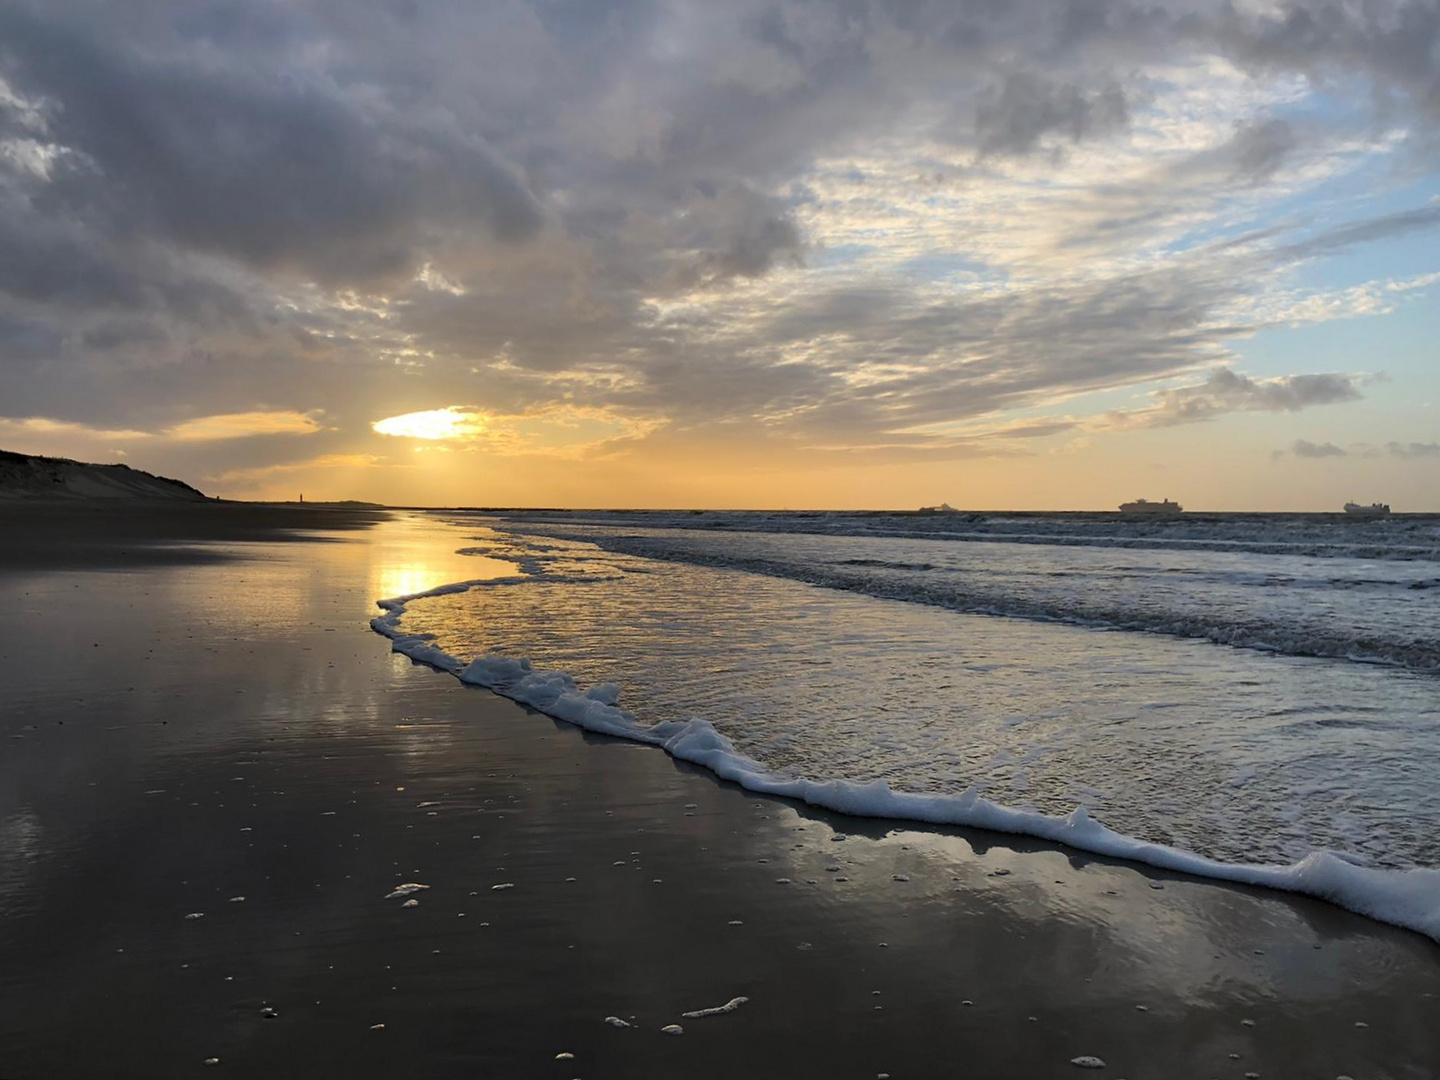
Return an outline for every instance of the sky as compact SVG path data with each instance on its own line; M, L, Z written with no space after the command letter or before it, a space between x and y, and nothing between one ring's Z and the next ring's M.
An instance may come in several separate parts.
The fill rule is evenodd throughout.
M401 505L648 507L1104 509L1143 495L1200 510L1332 510L1348 499L1440 512L1440 0L0 0L0 449L131 464L233 499L367 499Z

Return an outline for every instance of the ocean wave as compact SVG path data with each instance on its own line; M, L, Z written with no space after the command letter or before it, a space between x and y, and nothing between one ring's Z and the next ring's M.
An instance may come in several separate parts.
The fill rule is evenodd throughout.
M1284 655L1393 666L1423 673L1440 672L1440 640L1419 637L1403 638L1348 632L1344 624L1329 624L1318 619L1302 624L1273 622L1239 611L1230 619L1214 608L1193 611L1142 605L1112 590L1098 589L1085 596L1073 591L1060 595L1019 595L1012 589L988 589L970 577L949 573L930 573L938 568L923 563L855 558L831 562L791 562L727 551L683 547L644 535L567 532L552 525L564 538L583 540L610 551L633 556L762 574L880 598L940 607L960 612L1062 623L1095 629L1159 634ZM1434 583L1428 579L1412 583L1368 578L1356 587L1385 588L1401 592L1430 589ZM1277 577L1263 583L1273 586L1284 584ZM518 525L505 523L503 529L521 531Z
M1440 942L1440 869L1387 870L1361 866L1332 851L1314 851L1291 865L1260 865L1217 861L1182 849L1142 840L1111 830L1080 807L1061 817L1013 808L985 799L973 786L959 795L900 792L883 782L804 778L773 771L741 752L709 722L701 718L648 725L619 705L619 687L609 682L583 690L568 673L537 669L526 659L490 654L465 662L443 651L430 634L407 634L400 626L408 604L426 598L534 581L533 575L458 583L408 596L377 601L384 613L371 621L372 629L391 640L392 650L583 729L658 747L674 757L700 766L753 792L798 800L816 807L853 816L968 827L1037 838L1078 850L1216 880L1271 888L1315 897L1380 921L1407 928Z
M705 530L948 541L957 543L994 542L1065 547L1230 552L1322 558L1440 562L1440 515L1403 515L1379 521L1356 521L1337 514L1195 514L1176 519L1150 521L1100 513L1011 514L993 513L929 515L901 512L784 512L730 511L530 512L512 511L503 516L517 522L569 525L578 524L682 530Z

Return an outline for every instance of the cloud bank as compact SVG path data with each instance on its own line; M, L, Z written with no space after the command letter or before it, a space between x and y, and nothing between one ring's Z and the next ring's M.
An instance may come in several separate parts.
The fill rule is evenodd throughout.
M1405 195L1406 184L1434 175L1440 102L1440 10L1429 0L1092 3L1086 0L599 1L582 5L228 0L14 0L0 5L0 395L10 426L40 421L100 433L169 433L173 441L222 441L213 470L270 469L306 458L389 453L376 421L453 406L503 420L493 448L609 455L645 444L702 447L743 436L795 454L891 460L995 453L1067 430L1173 426L1239 412L1280 414L1357 400L1364 382L1345 372L1240 373L1235 345L1266 328L1392 312L1435 282L1435 275L1323 291L1302 277L1303 269L1380 242L1432 235L1440 207ZM1402 204L1368 212L1347 196L1350 184L1393 189ZM1126 390L1152 395L1146 407L1116 410L1105 397ZM1077 419L1024 418L1070 402Z

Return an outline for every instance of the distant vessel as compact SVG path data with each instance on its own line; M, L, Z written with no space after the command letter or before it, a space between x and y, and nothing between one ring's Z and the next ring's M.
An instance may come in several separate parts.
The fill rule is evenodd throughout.
M1372 519L1388 517L1392 513L1389 504L1373 503L1369 505L1362 505L1351 502L1347 502L1344 506L1344 511L1346 515L1357 518Z
M958 514L963 512L945 502L937 506L927 507L921 507L917 512L920 514Z
M1134 501L1121 504L1119 510L1121 514L1131 516L1169 517L1180 515L1183 511L1183 507L1179 504L1166 499L1157 503L1142 498Z

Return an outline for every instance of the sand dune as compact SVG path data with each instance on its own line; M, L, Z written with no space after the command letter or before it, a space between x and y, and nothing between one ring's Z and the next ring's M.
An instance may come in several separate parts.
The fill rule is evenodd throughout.
M208 498L202 492L180 481L154 475L119 464L104 465L78 462L68 459L27 455L0 450L0 499L24 499L47 498L82 499L167 500L199 501Z

